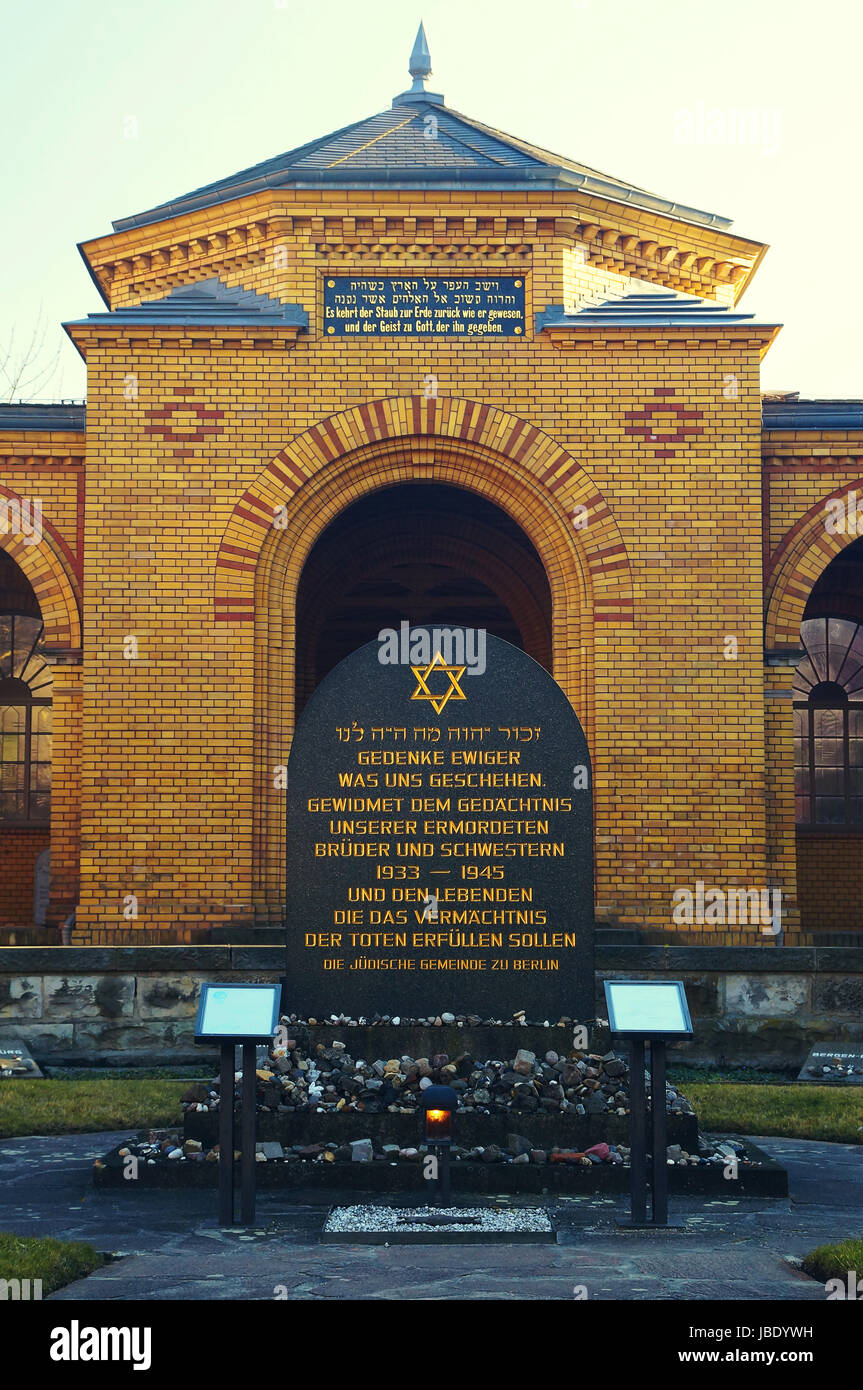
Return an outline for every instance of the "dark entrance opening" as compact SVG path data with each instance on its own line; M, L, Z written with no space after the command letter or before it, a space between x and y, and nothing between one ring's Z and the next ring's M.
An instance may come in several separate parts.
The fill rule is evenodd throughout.
M304 568L297 599L296 710L299 715L319 682L340 660L375 637L382 628L396 628L403 619L414 625L479 627L525 651L547 670L552 671L551 593L541 559L523 531L504 511L471 491L439 484L417 483L388 487L366 497L341 512L317 541Z
M43 650L44 629L38 601L28 579L11 556L0 549L0 857L2 885L0 892L0 944L50 944L56 939L53 932L42 938L47 904L51 765L52 675Z
M831 561L812 588L801 626L801 643L804 653L794 677L794 747L797 836L797 885L802 929L824 944L858 944L863 923L863 539L857 539Z

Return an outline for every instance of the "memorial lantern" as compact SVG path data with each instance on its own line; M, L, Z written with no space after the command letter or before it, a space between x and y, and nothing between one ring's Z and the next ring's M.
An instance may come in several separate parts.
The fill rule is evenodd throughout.
M458 1096L451 1086L433 1085L425 1089L422 1099L425 1111L425 1138L428 1145L443 1146L452 1146L452 1117L458 1103Z
M450 1192L450 1164L453 1115L458 1105L458 1095L452 1087L444 1085L432 1085L423 1090L421 1099L424 1110L425 1128L425 1140L430 1149L434 1149L437 1162L434 1171L436 1178L437 1198L440 1203L448 1203Z
M451 1111L446 1109L428 1109L426 1113L426 1142L445 1143L451 1143Z

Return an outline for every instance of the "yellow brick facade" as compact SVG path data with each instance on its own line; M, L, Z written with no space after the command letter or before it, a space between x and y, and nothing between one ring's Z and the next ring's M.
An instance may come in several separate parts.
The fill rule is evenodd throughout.
M284 792L273 789L273 769L287 761L294 718L294 598L305 560L327 525L354 501L386 486L429 480L478 493L521 526L544 563L552 595L554 673L586 727L594 766L597 921L672 930L672 893L702 881L722 888L780 886L786 931L798 928L789 686L794 666L780 655L795 644L807 589L848 536L824 539L823 498L863 477L863 436L803 443L762 433L759 367L774 330L741 322L665 327L536 329L537 316L555 304L572 308L644 280L733 305L765 248L722 232L570 192L269 191L87 243L84 252L115 311L212 277L307 310L310 330L83 324L70 330L88 365L85 441L42 439L9 441L0 472L4 487L39 488L58 541L29 552L0 535L39 593L49 644L61 653L56 671L52 899L56 919L78 899L75 942L188 940L206 930L279 921L284 897ZM517 275L525 280L527 333L501 342L327 338L321 312L327 275ZM286 530L271 520L285 506Z

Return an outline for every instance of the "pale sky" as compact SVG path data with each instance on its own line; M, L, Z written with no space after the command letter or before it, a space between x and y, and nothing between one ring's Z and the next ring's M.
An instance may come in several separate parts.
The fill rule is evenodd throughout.
M103 307L77 251L77 242L109 232L111 219L131 215L389 107L393 95L408 87L407 61L420 17L425 21L434 74L428 85L458 111L674 200L734 219L734 232L769 243L771 249L741 304L764 320L786 325L763 364L763 387L799 390L802 396L863 397L863 281L856 263L863 225L861 75L863 9L856 0L721 0L614 0L418 0L414 7L395 0L76 0L4 1L1 20L5 138L0 156L0 350L12 331L26 339L41 310L48 327L45 352L60 350L58 369L39 399L83 398L86 370L58 324ZM729 140L742 110L757 114L744 143Z

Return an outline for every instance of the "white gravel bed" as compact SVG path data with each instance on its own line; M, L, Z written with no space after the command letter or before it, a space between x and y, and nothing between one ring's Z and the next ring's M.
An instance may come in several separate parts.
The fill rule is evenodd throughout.
M324 1232L419 1232L423 1231L508 1232L547 1232L553 1229L549 1216L543 1208L504 1209L471 1207L418 1207L396 1208L366 1205L355 1205L336 1208L330 1215L324 1227ZM423 1217L435 1217L434 1224L421 1221ZM440 1221L441 1217L454 1219L450 1221Z

